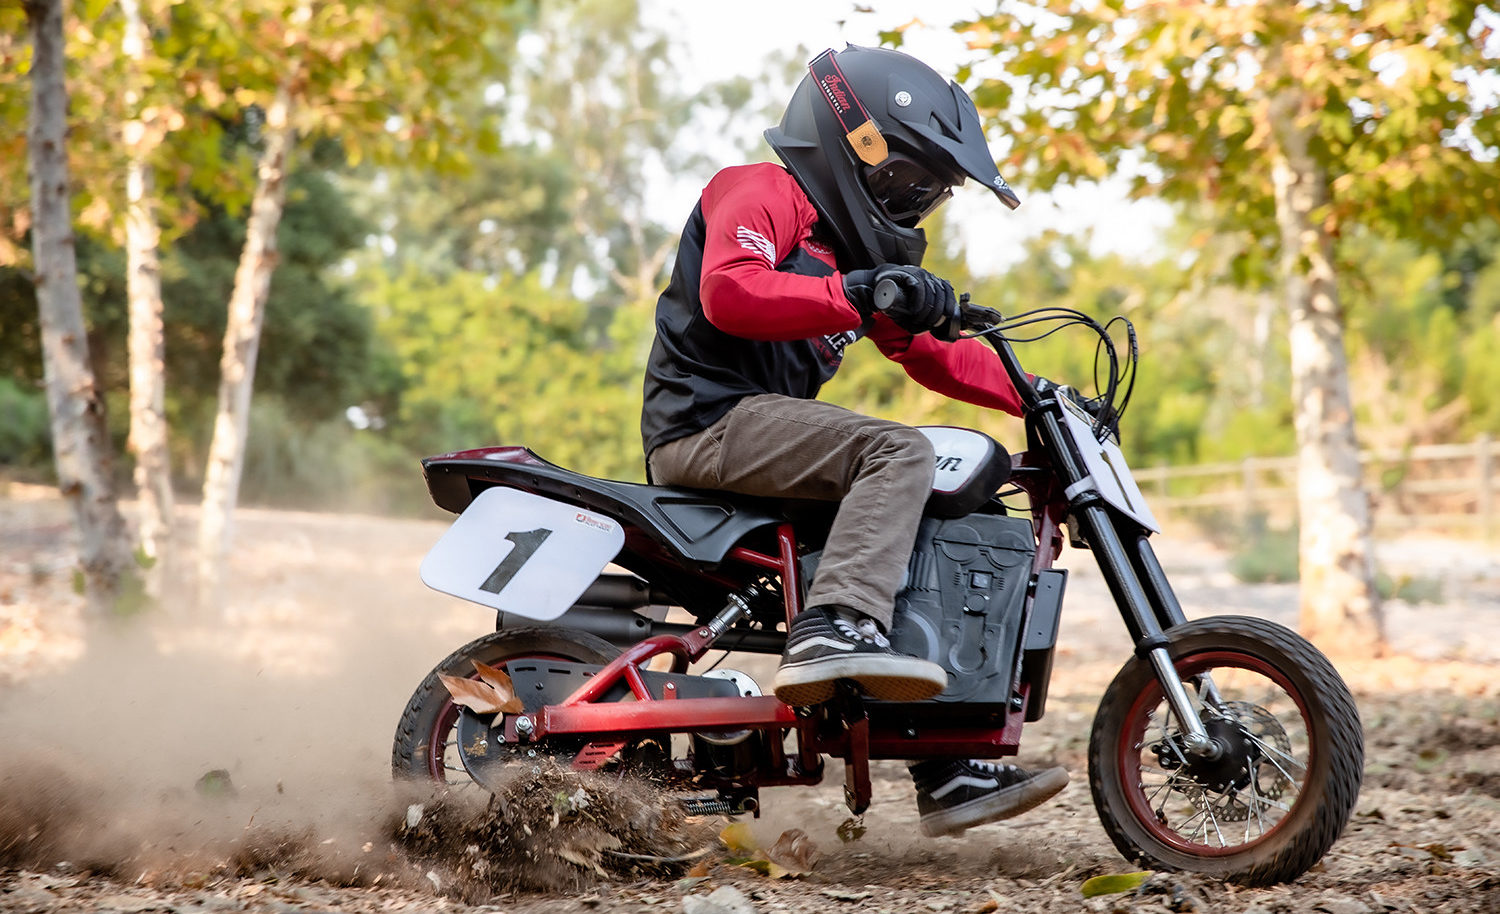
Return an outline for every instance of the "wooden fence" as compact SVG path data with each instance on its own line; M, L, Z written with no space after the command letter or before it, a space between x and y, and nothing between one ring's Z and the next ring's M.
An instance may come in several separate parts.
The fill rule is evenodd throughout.
M1419 529L1493 538L1500 529L1495 488L1496 465L1500 447L1487 435L1468 444L1418 445L1402 451L1366 451L1361 454L1367 488L1373 502L1376 530ZM1287 526L1296 516L1296 457L1256 458L1230 463L1135 468L1135 475L1154 512L1163 519L1245 521L1260 515L1273 525Z

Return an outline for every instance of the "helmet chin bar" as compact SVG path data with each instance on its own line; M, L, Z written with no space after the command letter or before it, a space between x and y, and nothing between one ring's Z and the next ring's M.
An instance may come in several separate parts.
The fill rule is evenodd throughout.
M858 201L858 210L850 213L849 223L855 237L848 241L849 255L864 261L857 266L871 267L884 263L920 266L927 246L925 231L920 228L901 226L887 217L865 184L862 168L837 171L834 179L846 191L841 194L841 201Z

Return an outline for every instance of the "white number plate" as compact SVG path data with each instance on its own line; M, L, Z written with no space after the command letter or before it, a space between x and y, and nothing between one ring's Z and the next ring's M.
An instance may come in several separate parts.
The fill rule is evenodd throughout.
M624 542L624 529L612 518L519 490L497 487L481 492L424 558L420 571L423 582L430 588L503 611L538 620L553 620L567 611L618 553Z
M1081 408L1061 397L1063 403L1065 420L1085 463L1085 468L1100 496L1114 507L1154 532L1160 532L1159 524L1147 504L1127 464L1122 452L1113 440L1098 441L1093 432L1093 421Z

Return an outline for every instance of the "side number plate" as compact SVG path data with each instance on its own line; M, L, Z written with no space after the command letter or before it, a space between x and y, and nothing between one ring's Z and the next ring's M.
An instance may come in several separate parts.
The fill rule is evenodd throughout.
M1112 440L1099 441L1094 435L1091 418L1073 403L1063 400L1065 421L1097 490L1104 500L1151 531L1160 532L1160 527L1138 486L1118 445Z
M424 558L420 571L423 582L433 589L503 611L538 620L553 620L569 609L623 547L624 529L612 518L516 489L496 487L481 492Z

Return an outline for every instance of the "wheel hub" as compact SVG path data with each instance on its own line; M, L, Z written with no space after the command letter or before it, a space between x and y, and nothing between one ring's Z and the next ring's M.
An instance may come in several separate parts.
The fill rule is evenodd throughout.
M1242 789L1249 785L1261 751L1244 727L1236 721L1210 717L1202 722L1207 734L1221 749L1213 758L1195 755L1186 748L1183 733L1176 734L1151 746L1164 770L1181 772L1183 776L1204 789L1220 793Z

